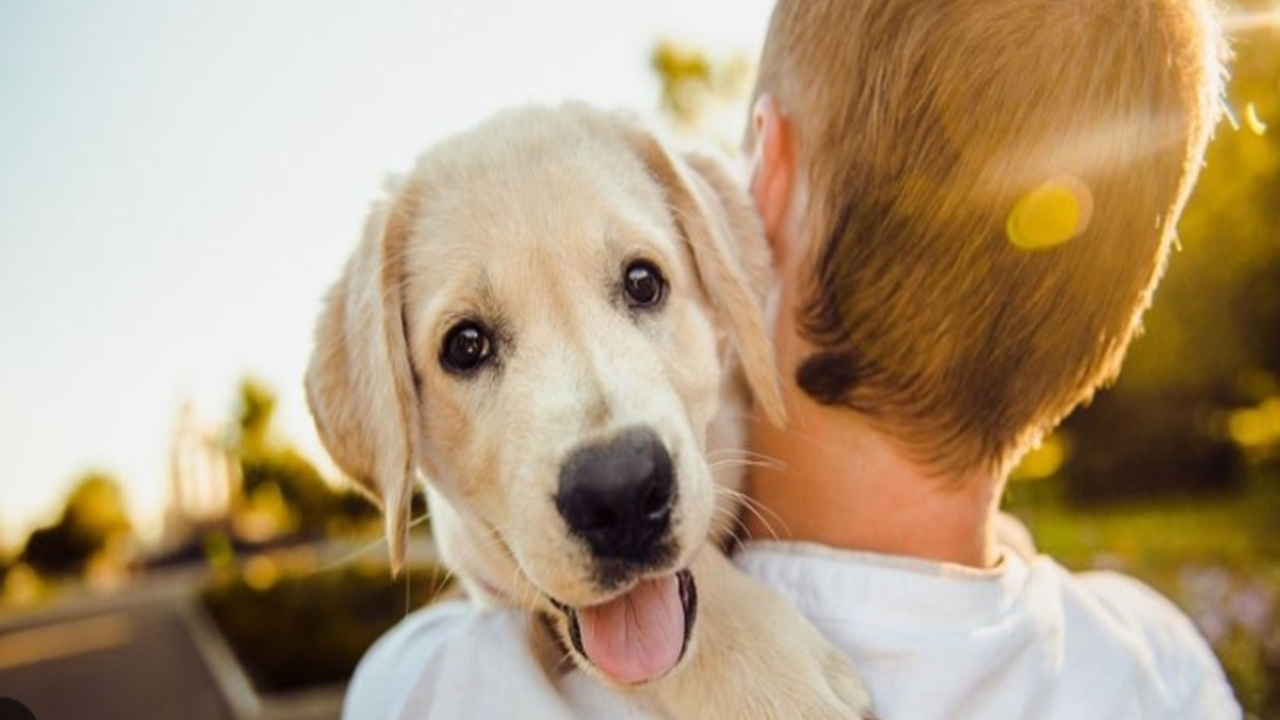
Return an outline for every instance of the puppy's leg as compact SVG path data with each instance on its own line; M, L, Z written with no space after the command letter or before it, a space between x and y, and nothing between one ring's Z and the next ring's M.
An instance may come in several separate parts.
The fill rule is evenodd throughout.
M867 720L872 718L870 693L848 660L830 644L781 595L738 570L721 552L707 547L692 564L700 609L685 663L668 675L644 687L675 718L682 720L739 720L743 718L787 720Z

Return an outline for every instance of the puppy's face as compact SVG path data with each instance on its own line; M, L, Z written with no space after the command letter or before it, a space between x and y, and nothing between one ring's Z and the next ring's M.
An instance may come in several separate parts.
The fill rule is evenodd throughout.
M405 192L419 193L402 263L406 340L419 398L422 462L439 490L460 514L487 527L490 542L513 561L512 569L481 581L518 595L532 590L568 607L593 606L642 579L682 567L707 536L716 492L703 453L705 430L718 405L723 347L688 244L675 223L663 188L621 139L542 126L526 123L484 128L426 156Z
M339 465L384 506L394 562L402 556L412 477L420 468L431 482L435 533L446 560L471 587L551 614L579 655L620 683L652 679L679 661L694 620L695 587L684 568L707 539L719 498L704 453L707 430L726 388L742 379L724 368L740 368L761 408L777 421L782 409L760 307L767 279L766 245L749 203L713 164L697 157L675 160L649 135L613 115L573 107L507 113L436 148L371 213L362 242L327 300L307 378L308 396L321 437Z

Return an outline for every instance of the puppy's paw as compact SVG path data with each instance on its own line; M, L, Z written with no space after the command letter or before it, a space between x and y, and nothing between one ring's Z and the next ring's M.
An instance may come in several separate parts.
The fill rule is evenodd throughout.
M873 712L871 694L861 677L844 655L833 649L827 653L820 671L830 693L834 696L835 700L830 713L821 717L846 718L853 717L862 720L877 720Z
M874 720L871 697L866 685L849 660L819 634L799 612L778 593L738 571L717 552L703 552L693 568L701 607L687 659L674 671L647 688L674 719L683 720L737 720L744 718L778 720Z
M743 683L752 687L743 697L742 717L799 718L818 720L875 720L870 692L865 683L848 659L805 623L803 627L794 625L791 618L783 619L774 614L780 628L787 627L788 639L780 644L777 652L763 655L753 674L758 676Z

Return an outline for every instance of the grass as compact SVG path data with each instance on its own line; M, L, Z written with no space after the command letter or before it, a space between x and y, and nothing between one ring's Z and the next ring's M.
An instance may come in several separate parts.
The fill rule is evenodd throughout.
M1074 570L1115 569L1145 581L1182 607L1210 641L1249 717L1265 720L1280 719L1280 469L1255 472L1238 492L1206 497L1180 497L1094 508L1070 508L1062 500L1061 486L1054 479L1013 484L1006 509L1021 518L1031 530L1040 549Z

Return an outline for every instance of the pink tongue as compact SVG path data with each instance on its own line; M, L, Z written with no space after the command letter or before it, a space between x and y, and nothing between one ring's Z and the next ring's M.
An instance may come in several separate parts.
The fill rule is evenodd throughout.
M638 683L657 678L672 668L679 659L684 643L685 618L676 576L668 576L642 582L626 594L606 603L577 610L583 651L596 667L616 682L626 684Z

